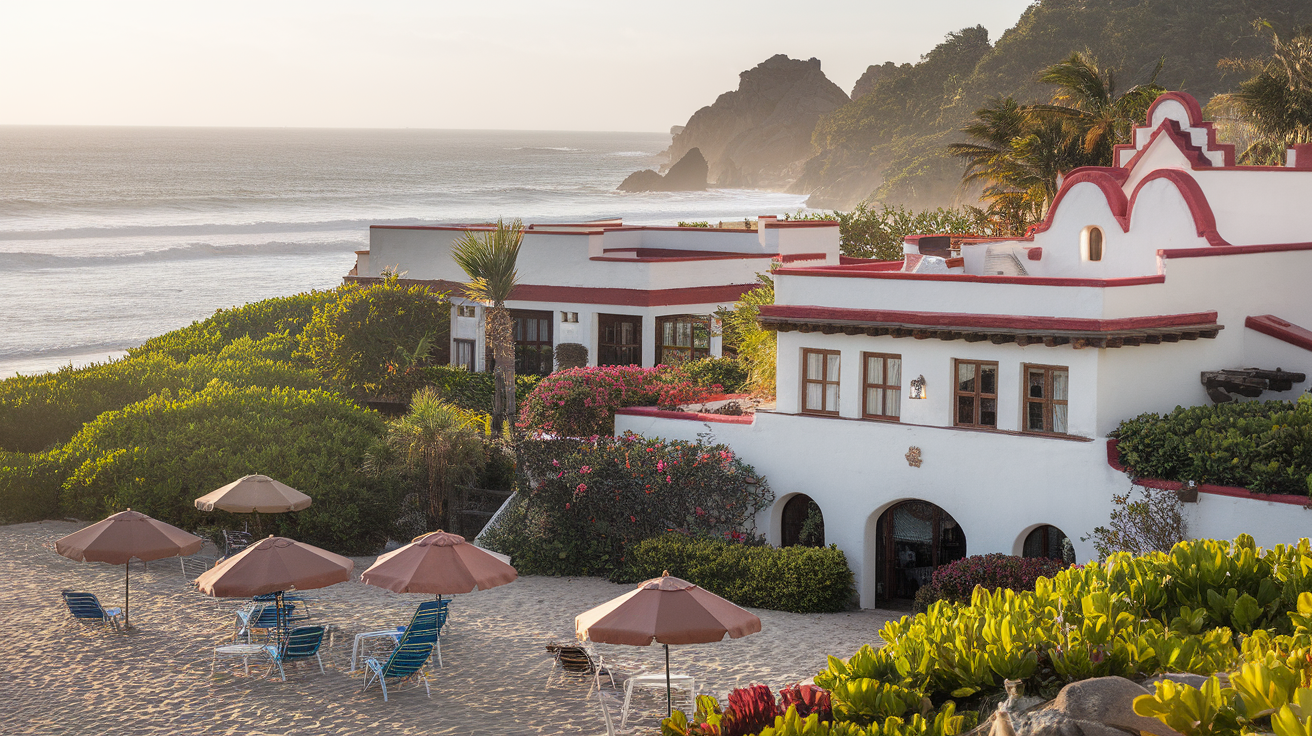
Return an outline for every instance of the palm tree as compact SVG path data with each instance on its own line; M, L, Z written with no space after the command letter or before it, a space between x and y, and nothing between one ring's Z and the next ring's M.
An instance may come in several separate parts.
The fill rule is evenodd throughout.
M1234 108L1239 120L1252 131L1253 142L1240 154L1241 163L1282 164L1285 149L1287 145L1312 142L1312 28L1304 28L1287 41L1283 41L1272 31L1272 55L1266 59L1248 62L1230 59L1221 61L1223 65L1255 72L1254 76L1240 83L1238 92L1218 96L1213 103Z
M489 306L486 333L493 352L495 385L492 419L493 433L499 436L506 418L514 422L516 410L513 322L505 305L518 281L516 263L524 235L523 223L517 219L507 223L499 218L494 230L476 234L467 231L452 247L452 257L471 279L466 289L466 297Z
M407 414L389 424L386 436L387 447L395 454L398 466L412 472L421 469L424 478L423 508L429 529L452 528L452 495L455 488L473 481L485 463L483 444L476 426L476 419L460 408L445 402L433 387L425 387L414 394Z
M1084 153L1089 156L1087 165L1113 166L1113 145L1128 143L1135 125L1144 121L1149 106L1166 90L1155 83L1165 61L1159 59L1147 81L1118 94L1115 70L1100 68L1093 57L1078 52L1044 70L1038 81L1057 86L1050 105L1035 105L1030 108L1042 115L1051 115L1069 120L1082 139Z

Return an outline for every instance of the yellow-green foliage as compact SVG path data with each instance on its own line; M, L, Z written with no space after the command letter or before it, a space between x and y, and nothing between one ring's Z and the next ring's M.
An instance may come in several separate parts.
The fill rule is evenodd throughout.
M743 295L731 309L722 309L716 314L721 320L726 345L737 352L738 359L749 376L742 387L753 392L774 395L776 382L776 355L777 333L763 328L757 321L760 305L774 304L774 283L770 277L758 274L759 286Z

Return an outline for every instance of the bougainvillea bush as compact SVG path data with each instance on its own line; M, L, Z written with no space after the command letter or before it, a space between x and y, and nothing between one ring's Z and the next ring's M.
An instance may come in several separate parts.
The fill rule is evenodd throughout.
M740 461L726 445L653 440L629 432L620 437L593 437L585 439L537 439L524 441L521 452L522 470L529 487L521 487L514 504L481 539L493 549L512 556L517 569L523 574L609 575L622 566L626 552L638 542L676 530L690 534L719 537L753 533L753 516L773 501L773 494L750 466Z
M645 368L630 366L604 366L562 370L542 379L523 404L518 425L532 432L567 437L584 437L613 434L615 414L616 409L634 406L654 406L669 408L705 400L706 396L723 391L721 386L697 386L682 368L667 366Z
M959 603L969 601L976 585L991 590L1006 588L1017 591L1034 589L1035 581L1040 577L1051 577L1067 566L1063 561L1046 558L1031 558L995 553L970 556L939 567L934 572L931 582L916 592L916 601L918 608L923 609L937 600L948 600Z

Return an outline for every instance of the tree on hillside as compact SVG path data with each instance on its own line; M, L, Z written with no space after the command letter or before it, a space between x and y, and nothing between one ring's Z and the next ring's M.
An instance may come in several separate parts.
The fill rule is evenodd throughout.
M1280 165L1287 145L1312 142L1312 27L1304 27L1284 42L1266 22L1258 26L1271 32L1272 51L1269 57L1248 61L1228 59L1222 61L1221 66L1253 72L1254 76L1241 83L1237 92L1219 96L1214 103L1234 110L1239 121L1251 130L1253 141L1239 156L1240 163Z
M493 350L495 386L492 420L494 434L500 436L504 422L508 416L513 423L516 410L513 322L505 305L518 281L516 263L524 235L523 223L517 219L507 223L499 218L494 230L477 234L468 232L452 246L452 257L471 279L466 289L466 297L490 306L487 317L487 338Z
M1161 62L1145 82L1118 93L1115 70L1101 68L1090 55L1077 53L1043 70L1038 79L1057 86L1050 104L1021 105L1009 97L995 100L979 110L963 130L972 142L951 144L948 150L967 162L962 184L985 183L982 197L988 204L988 218L1012 223L1019 230L1043 219L1057 192L1062 175L1082 166L1112 166L1115 145L1129 142L1135 124L1142 121L1150 104L1166 90L1155 83Z
M484 448L473 418L463 410L442 400L438 391L431 387L426 387L414 393L408 413L387 425L386 444L395 456L391 463L411 472L421 471L423 480L421 503L428 529L453 529L452 508L453 492L457 487L471 483L485 464Z

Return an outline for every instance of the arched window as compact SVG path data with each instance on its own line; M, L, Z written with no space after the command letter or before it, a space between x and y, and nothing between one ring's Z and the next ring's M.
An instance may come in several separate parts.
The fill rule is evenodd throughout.
M966 557L966 538L964 532L954 518L943 509L926 501L912 500L897 504L884 512L878 522L877 538L879 561L876 571L876 594L881 600L914 598L916 591L931 580L933 572L937 567Z
M1094 226L1090 226L1085 228L1082 234L1082 246L1086 260L1091 261L1101 261L1103 256L1103 250L1104 236L1103 231L1098 227Z
M824 527L823 516L819 507L810 497L804 494L797 494L786 502L783 511L781 523L781 546L785 547L797 545L813 547L824 547Z
M1038 527L1029 533L1025 540L1023 547L1023 556L1029 558L1038 558L1043 557L1060 560L1073 564L1075 560L1073 547L1064 533L1057 527L1050 525L1044 525Z

